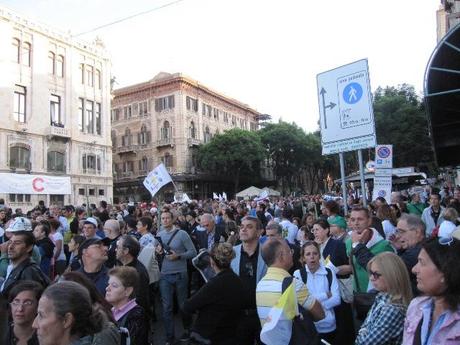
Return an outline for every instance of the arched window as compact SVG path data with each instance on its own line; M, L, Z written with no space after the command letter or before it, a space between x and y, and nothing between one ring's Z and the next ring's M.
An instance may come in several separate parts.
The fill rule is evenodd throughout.
M48 56L48 73L54 75L55 73L55 54L53 52L49 51Z
M60 55L58 55L56 59L56 75L59 77L63 77L64 75L64 56Z
M29 169L30 169L31 165L30 160L30 149L24 146L21 146L17 145L19 146L14 146L10 147L10 157L9 155L10 168Z
M65 154L61 152L55 151L49 151L47 155L47 167L48 171L61 172L65 172Z
M211 134L208 126L206 126L204 133L204 143L208 143L211 139Z
M16 38L13 38L12 43L12 49L13 47L12 55L13 61L17 63L20 63L20 40Z
M196 130L194 122L192 121L190 125L189 132L190 138L196 139Z
M148 169L148 160L146 156L144 156L139 162L139 170L143 172L146 172Z
M31 44L27 42L24 42L22 46L22 64L26 66L31 66Z
M131 133L129 128L126 128L125 133L125 134L122 138L122 146L127 146L131 145Z
M160 136L162 140L170 139L171 137L171 129L170 125L168 121L166 121L163 124L163 128L162 126L161 131Z
M168 153L165 153L164 157L162 157L162 160L166 168L170 168L173 167L173 156Z
M138 141L139 144L144 145L150 142L150 133L147 129L147 127L144 123L144 125L142 125L141 130L139 134Z

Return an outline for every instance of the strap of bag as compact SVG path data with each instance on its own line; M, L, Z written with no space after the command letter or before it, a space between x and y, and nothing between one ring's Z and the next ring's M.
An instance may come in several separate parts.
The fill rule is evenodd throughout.
M353 275L355 282L357 290L357 291L361 291L360 286L358 281L356 272L355 268L353 264L353 247L351 250L349 259L351 267L352 267Z
M293 277L291 276L287 277L285 277L282 282L282 292L283 294L288 287L289 287L293 280Z
M422 317L418 324L414 334L413 342L412 345L420 345L422 344L421 337L421 330L423 321L423 317Z
M179 231L179 229L176 229L168 241L166 245L169 247L169 246L171 242L175 236Z
M308 274L307 273L305 266L303 266L300 268L300 272L301 278L304 284L307 285ZM329 291L331 290L332 280L332 272L329 268L325 267L325 268L327 272L327 277L329 289Z

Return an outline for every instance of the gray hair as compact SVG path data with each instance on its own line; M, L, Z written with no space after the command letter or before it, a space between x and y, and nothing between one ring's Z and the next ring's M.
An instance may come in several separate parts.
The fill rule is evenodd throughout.
M413 231L417 230L421 230L424 236L426 227L424 222L417 216L410 214L402 214L400 218L399 217L400 222L401 220L406 222L409 229Z
M282 233L282 229L281 225L276 222L271 222L266 226L266 230L276 230L279 235L283 234Z

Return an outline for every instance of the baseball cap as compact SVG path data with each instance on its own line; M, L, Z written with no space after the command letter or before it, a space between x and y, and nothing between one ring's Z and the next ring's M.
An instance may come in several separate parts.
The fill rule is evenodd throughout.
M93 224L96 228L98 227L98 223L96 219L92 217L89 217L85 219L84 224Z
M96 244L101 244L103 243L102 240L93 238L92 239L88 239L86 240L79 246L78 250L78 254L81 258L84 249L86 249L90 246Z
M334 225L339 227L343 229L347 229L347 223L345 219L343 217L339 216L332 216L328 218L328 221L330 225Z
M8 228L4 231L11 232L28 231L32 231L32 225L30 220L24 217L16 217L10 224Z

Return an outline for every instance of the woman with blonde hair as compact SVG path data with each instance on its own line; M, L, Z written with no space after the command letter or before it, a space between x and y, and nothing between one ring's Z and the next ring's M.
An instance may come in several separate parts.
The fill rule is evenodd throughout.
M372 258L368 263L367 268L369 275L369 279L375 289L379 292L367 316L358 333L355 344L358 345L386 345L401 344L403 335L404 324L407 308L412 298L412 293L408 271L403 261L396 254L389 252L384 252Z
M457 224L456 226L457 219L459 216L457 211L452 207L447 207L444 211L442 217L443 215L444 220L440 225L438 235L438 237L443 238L450 238L452 233L456 230Z

